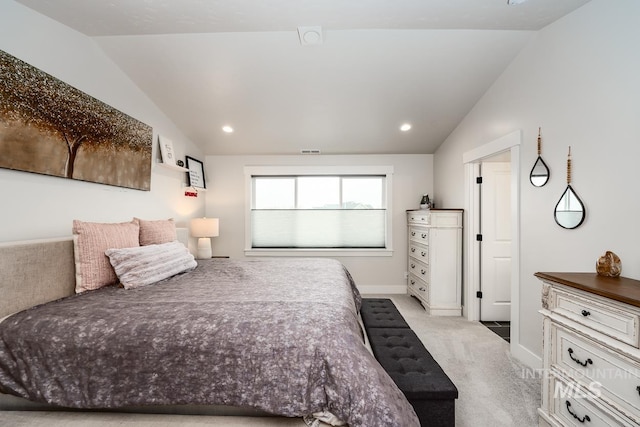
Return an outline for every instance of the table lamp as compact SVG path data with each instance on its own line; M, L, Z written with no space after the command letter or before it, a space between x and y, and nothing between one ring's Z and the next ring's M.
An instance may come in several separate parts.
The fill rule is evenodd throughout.
M204 218L196 218L192 219L190 225L191 231L191 235L198 238L197 253L196 255L197 259L207 259L212 257L211 241L210 237L215 237L219 235L219 218Z

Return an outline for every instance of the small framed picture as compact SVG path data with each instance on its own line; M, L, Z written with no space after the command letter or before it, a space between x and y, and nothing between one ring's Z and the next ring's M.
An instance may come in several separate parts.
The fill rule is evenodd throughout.
M158 138L160 149L161 154L162 162L168 164L175 166L176 164L176 160L173 146L172 141L166 138L159 135Z
M203 162L189 156L186 156L186 166L188 170L188 185L195 188L206 189L205 179L204 172L204 167Z

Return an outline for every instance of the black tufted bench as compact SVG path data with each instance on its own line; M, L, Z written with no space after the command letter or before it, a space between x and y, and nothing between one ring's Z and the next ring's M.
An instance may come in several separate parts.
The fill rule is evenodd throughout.
M375 328L409 328L409 326L398 310L390 299L372 298L364 298L362 301L360 313L361 313L363 323L366 329Z
M376 358L405 395L414 408L422 426L439 427L455 427L455 401L458 397L458 390L440 366L426 349L415 333L409 328L404 319L400 316L406 327L370 327L365 322L363 313L363 321L373 353ZM391 301L387 300L396 311L397 310Z

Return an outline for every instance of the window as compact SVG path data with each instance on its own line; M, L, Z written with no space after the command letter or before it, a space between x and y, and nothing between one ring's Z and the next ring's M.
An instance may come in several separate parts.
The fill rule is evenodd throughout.
M250 209L248 221L248 251L307 251L311 250L364 251L389 251L388 187L391 177L387 167L382 171L369 168L349 168L351 173L345 173L345 169L333 167L325 168L319 167L305 168L306 174L295 168L263 167L248 171Z

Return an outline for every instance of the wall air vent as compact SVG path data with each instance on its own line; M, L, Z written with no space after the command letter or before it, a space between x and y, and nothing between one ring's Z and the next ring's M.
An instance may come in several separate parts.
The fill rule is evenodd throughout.
M321 154L321 153L320 149L301 149L300 152L302 154Z

